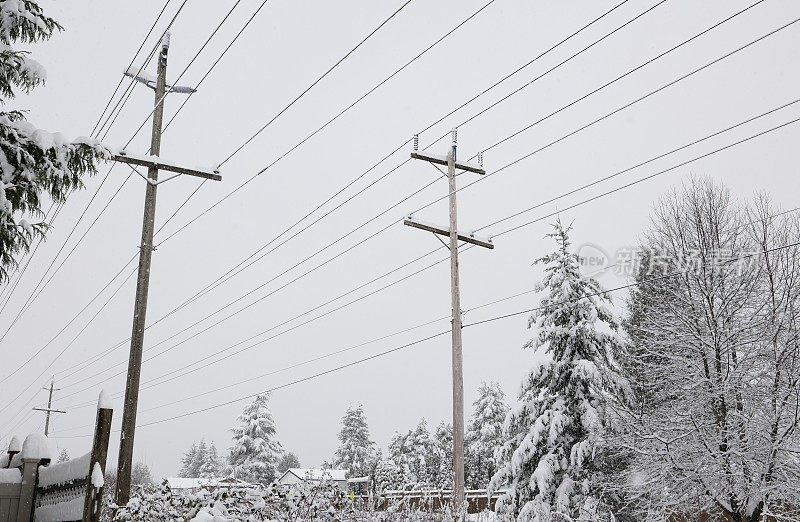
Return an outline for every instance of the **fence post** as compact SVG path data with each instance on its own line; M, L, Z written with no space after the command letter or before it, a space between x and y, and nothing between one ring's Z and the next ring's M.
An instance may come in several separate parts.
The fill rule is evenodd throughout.
M11 462L16 454L18 454L21 450L21 448L18 437L15 434L10 440L7 452L8 456L8 464L5 468L11 468Z
M50 461L47 439L44 435L35 433L28 435L23 444L21 453L22 469L21 468L22 480L17 515L17 522L30 522L33 518L39 465L47 465Z
M111 403L104 389L99 396L96 420L96 424L91 455L87 488L84 504L83 522L96 522L100 520L102 509L102 498L104 487L95 488L92 478L96 464L99 464L101 472L105 475L108 447L109 443L113 410Z

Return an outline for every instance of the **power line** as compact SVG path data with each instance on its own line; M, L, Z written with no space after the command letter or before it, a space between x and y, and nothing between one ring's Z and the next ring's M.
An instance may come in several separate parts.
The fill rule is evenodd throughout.
M751 7L752 7L752 6L751 5Z
M799 118L783 124L736 142L732 144L719 148L713 151L699 156L690 160L681 163L677 165L641 179L612 190L593 197L581 202L561 210L560 211L568 210L595 200L639 183L647 179L651 179L653 177L678 168L687 164L728 149L745 142L749 141L754 138L762 136L772 131L777 130L800 120ZM556 214L555 212L546 216L541 217L537 219L503 232L495 236L503 235L513 230L515 230L539 221ZM236 344L234 347L239 345L252 339L252 338ZM761 116L768 114L775 111L768 111ZM730 128L736 128L739 125L736 125ZM718 132L711 135L717 135L720 133ZM262 335L258 333L255 337ZM752 121L752 118L745 121ZM239 350L237 354L244 350ZM181 342L185 342L187 339ZM223 352L231 348L222 351Z
M207 395L292 369L353 350L404 333L428 326L437 322L450 318L450 314L430 321L425 322L376 338L345 348L331 352L265 373L260 375L187 397L142 410L142 412L150 411ZM464 310L464 314L511 300L540 291L535 288L490 301ZM791 209L772 214L763 218L757 219L729 229L729 231L734 232L751 225L773 219L790 213L800 211L800 206ZM586 276L593 277L612 268L619 266L619 264L612 264L599 269ZM95 404L94 400L68 406L73 410ZM170 374L165 374L150 380L156 381ZM114 397L121 397L121 392L114 395ZM178 378L186 375L186 373L175 377ZM86 426L68 429L80 429ZM290 322L292 318L283 324Z
M448 329L420 339L344 364L253 394L242 396L198 409L140 424L136 427L144 427L164 423L205 412L253 398L261 394L268 393L292 386L340 371L420 344L450 333ZM644 284L649 284L666 278L679 276L706 267L707 263L692 268L645 279L640 281L570 299L564 300L555 304L565 304L592 297L605 297L610 293L630 288ZM550 308L556 305L552 304L540 306L488 318L463 325L464 328L482 325ZM731 263L789 248L800 246L800 242L793 243L744 255L737 258L721 261L715 259L714 263ZM73 438L88 436L74 436Z
M349 183L347 185L292 225L253 253L231 269L184 302L165 316L159 319L157 322L176 312L189 304L198 298L217 287L263 258L266 254L257 258L239 270L241 266L271 244L319 209L332 199L342 193L343 191L365 175L383 161L409 143L410 140L407 140L372 167ZM492 89L522 70L546 54L596 22L606 16L626 2L622 2L576 31L566 38L562 40L521 67L517 69L458 107L446 115L425 128L422 132L426 131L444 119L480 96L488 92ZM339 209L345 204L353 199L378 182L384 179L398 168L408 162L408 159L402 163L346 200L346 201L316 220L305 228L307 229L317 223L323 218ZM603 39L609 36L623 27L624 27L648 12L654 8L650 9L630 20L607 35ZM541 77L541 75L527 85L529 85ZM268 254L277 249L277 247L266 253ZM569 59L562 62L559 66L569 61ZM174 212L170 219L175 216ZM549 72L556 68L551 68ZM173 236L171 234L167 239ZM291 238L297 237L296 235ZM431 48L431 45L427 50Z
M425 327L450 318L447 314L441 317L399 330L367 341L295 363L269 372L197 394L175 400L142 410L142 413L158 409L201 397L224 390L303 366L344 353L405 333ZM464 314L480 309L495 305L540 291L534 288L490 301L464 310ZM799 211L800 207L796 207L791 209L770 215L733 228L732 232L756 223L766 221L789 213ZM612 268L618 267L618 263L606 266L588 275L588 277L593 277ZM72 410L92 405L96 402L93 400L69 406ZM88 426L75 427L67 430L80 429ZM117 393L113 397L120 397L122 393ZM158 377L152 380L162 378Z
M376 28L365 37L359 43L340 59L299 95L292 100L283 110L270 121L267 125L272 122L276 120L281 114L287 110L320 81L324 78L340 64L349 56L354 52L364 43L379 30L384 26L393 18L404 8L409 4L411 0L408 0L403 4L396 10ZM238 0L234 5L227 13L220 23L218 24L216 28L207 39L206 41L197 52L178 78L174 83L177 83L186 71L192 64L202 51L238 5L241 0ZM242 33L249 23L253 20L255 16L266 3L265 0L259 7L254 14L250 18L245 25L239 32L232 41L226 48L217 60L212 66L203 78L204 80L210 72L210 70L218 64L220 60ZM189 198L196 193L199 188L198 186L185 202L181 204L173 215L168 219L172 219L177 212L181 208L187 203ZM62 261L61 266L68 259L71 254L77 247L80 241L73 248L73 249L67 257ZM12 326L25 310L24 307L20 312L15 320L8 329ZM90 226L84 234L81 240L83 239L92 227ZM175 116L177 116L177 112L169 122L173 121ZM138 134L141 127L133 134ZM51 278L52 279L58 270L58 268ZM160 231L166 223L159 228ZM266 128L266 124L262 129ZM241 146L237 151L241 150ZM113 200L114 196L110 199ZM184 106L182 104L181 108Z
M251 142L291 107L346 59L358 49L370 38L374 35L406 7L410 4L411 0L406 0L404 3L367 35L349 51L330 67L299 94L288 104L269 120L225 158L220 164L220 167L226 163Z
M363 173L351 181L342 188L300 219L242 261L231 269L218 278L199 292L195 294L186 301L170 312L165 316L159 319L156 323L162 320L206 293L210 290L219 286L221 280L224 279L223 283L231 278L225 278L265 248L281 237L322 207L377 167L390 156L401 149L411 141L407 140ZM618 4L583 26L532 59L522 66L511 72L456 108L432 123L420 132L425 132L446 118L467 105L479 97L487 93L502 83L515 75L561 45L592 25L608 15L621 6L625 4L629 0L625 0ZM177 213L202 186L202 182L177 209L171 214L167 221L160 226L159 231L165 226L167 222L174 218ZM375 183L375 181L346 200L343 204L336 207L331 211L326 213L324 217L341 208L345 204L353 199ZM89 360L104 356L125 343L125 340L104 351L97 356L94 356ZM401 166L396 167L380 178L378 181L386 178L386 176ZM242 270L238 270L234 276L253 264L249 263ZM435 43L417 56L417 58L429 50ZM217 64L224 54L223 52L212 67ZM319 221L318 219L304 230L306 230ZM176 232L165 239L162 243L176 234ZM183 106L183 105L180 106L178 113ZM201 79L202 83L206 76ZM248 23L252 20L252 16ZM241 30L237 37L241 34ZM184 102L188 101L188 97ZM262 255L259 259L263 259Z
M304 221L314 213L361 179L384 161L407 145L412 140L406 140L368 169L351 181L279 234L208 285L192 296L159 320L160 321L176 312L243 271L265 256L261 256L252 262L247 262L278 239L289 232L296 226ZM498 86L534 63L538 60L625 4L629 0L624 0L550 47L546 50L480 92L423 129L420 134L430 129L448 117ZM325 217L338 210L374 185L388 176L408 161L405 161L365 187L361 189L342 203L313 222L302 230L307 230ZM177 213L194 195L204 183L203 181L195 190L167 220L174 218ZM576 55L560 63L560 67ZM543 76L540 76L527 84L531 84Z
M798 122L800 118L796 118L756 134L737 141L709 152L695 157L668 168L662 170L593 197L582 201L559 210L559 212L570 210L576 207L638 184L653 178L672 171L686 165L711 156L734 147L788 126ZM502 231L492 237L499 237L518 229L558 214L558 212L552 213Z
M44 240L44 236L40 235L37 239L36 244L32 251L27 252L26 258L24 266L20 269L20 263L17 264L12 276L18 272L20 272L12 285L10 282L5 286L0 294L0 298L5 300L0 310L1 315L11 300L15 291L22 279L36 253ZM53 202L44 217L43 221L47 221L49 215L50 216L49 228L52 224L63 206L64 205ZM50 213L55 207L55 211L51 217Z
M160 36L154 43L146 58L136 72L136 75L132 76L130 81L125 90L108 115L105 121L93 134L97 137L103 132L102 140L106 138L131 96L137 83L135 77L140 74L147 66L156 53L162 40L174 24L184 8L188 0L184 0L181 4L162 32ZM124 81L124 74L121 80ZM130 64L127 72L130 70Z
M128 70L132 67L136 59L143 48L147 40L152 33L161 17L172 0L167 0L148 31L132 58L128 66ZM122 85L124 81L124 74L120 79L110 97L93 128L90 135L94 135L95 131L102 120L111 103Z
M790 25L795 22L790 23L785 25L781 28L773 31L717 59L671 82L651 92L608 114L607 115L595 120L590 124L580 128L572 133L553 142L523 157L523 159L553 144L598 122L603 120L611 115L616 113L656 93L661 91L678 82L693 75L722 60L742 50L776 32ZM592 91L588 94L552 113L545 118L547 118L582 100L601 89L606 87L649 64L658 59L692 41L713 29L741 14L745 12L749 9L764 1L760 0L759 1L736 13L728 17L722 21L675 46L653 58L641 65L633 69L611 81L605 84L601 87ZM509 164L484 177L479 179L464 186L462 189L468 186L470 186L516 163L522 160L517 160ZM428 207L444 198L444 197L436 199L435 201L417 210L418 211ZM488 148L491 149L506 140L502 140ZM248 295L254 291L252 291L244 295ZM511 136L519 134L518 132ZM536 123L543 121L542 119ZM528 128L533 125L529 125Z
M113 170L115 164L112 164L106 173L103 179L95 192L92 196L84 209L81 213L64 241L46 270L23 305L21 309L6 330L0 337L0 341L2 341L11 329L44 289L55 276L63 265L66 262L83 239L93 227L99 218L115 198L122 188L127 182L131 175L133 170L129 174L101 211L100 214L87 229L73 248L62 261L60 265L56 269L48 280L43 286L39 289L40 286L55 263L57 259L74 233L80 223L83 219L91 205L97 196ZM188 0L184 0L175 14L172 19L162 33L162 38L172 26ZM145 60L139 70L140 71L144 69L158 47L158 41L156 43L149 55ZM119 104L119 100L110 114L109 113L109 118ZM135 84L135 80L131 79L131 87ZM133 59L134 61L139 52L138 50ZM98 132L105 126L105 122ZM134 135L138 134L140 128ZM152 30L152 29L148 33L148 37ZM37 295L37 290L40 290ZM120 113L122 109L120 106ZM159 14L160 19L161 14ZM154 24L157 22L158 18ZM143 47L144 42L142 44Z
M700 67L695 69L628 103L559 138L496 170L476 180L459 187L456 191L460 191L479 183L503 170L584 130L684 80L742 51L792 25L800 20L799 17L792 21L761 36L754 40L731 51ZM683 45L687 42L708 31L704 31L697 35L633 69L599 87L588 94L581 97L553 112L528 125L486 148L485 150L489 150L501 144L570 107L589 96L625 77L648 64ZM445 195L416 210L418 212L446 198ZM715 25L716 27L733 17L729 18ZM741 11L732 16L737 16Z
M799 98L769 110L768 110L750 118L741 121L725 128L695 140L632 166L586 184L567 192L492 222L475 229L477 231L483 230L509 220L575 193L626 173L680 151L747 124L800 102Z
M280 156L254 174L227 194L184 224L167 237L164 241L168 240L184 230L244 187L281 160L287 156L344 114L421 57L496 1L491 0L450 30L429 46L387 77L373 87L318 128Z

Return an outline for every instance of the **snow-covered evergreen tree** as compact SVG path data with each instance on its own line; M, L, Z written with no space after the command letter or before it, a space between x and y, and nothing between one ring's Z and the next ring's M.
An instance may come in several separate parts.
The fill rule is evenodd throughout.
M495 459L495 452L503 445L503 425L509 408L505 403L505 395L497 382L490 383L482 382L478 390L479 396L473 404L474 410L468 425L465 441L465 465L467 478L466 483L469 489L481 489L486 488L497 469L497 463Z
M418 487L424 487L431 486L431 481L434 477L436 468L435 463L436 450L428 428L427 421L423 418L414 430L410 432L405 442L408 458L408 465L410 473L410 480L418 485Z
M290 452L286 452L282 457L279 463L277 471L280 474L291 468L300 468L301 466L299 459L294 453Z
M389 458L380 458L380 454L376 454L377 458L374 465L374 471L372 479L372 485L374 493L381 494L389 490L398 490L403 488L405 480L403 471L393 459Z
M493 490L506 486L510 489L500 497L496 508L502 515L540 522L555 520L598 520L596 495L591 486L595 451L603 446L604 428L604 407L608 392L624 385L618 374L615 356L621 345L615 333L618 323L602 303L609 300L602 294L598 283L580 273L580 257L569 251L568 231L558 221L549 237L555 238L559 249L537 261L546 264L544 279L537 289L546 292L539 307L531 316L528 326L536 326L536 336L524 346L534 351L535 364L523 381L519 394L519 405L511 410L505 422L506 441L499 453L503 462L489 484ZM598 331L600 324L608 331Z
M70 192L83 186L81 175L94 173L96 160L109 157L109 151L90 138L79 138L71 142L58 133L51 133L38 129L25 120L24 110L12 110L0 112L0 284L8 279L8 271L16 266L15 255L27 250L34 238L45 233L47 225L39 220L46 214L42 211L43 199L62 204ZM53 19L45 15L39 5L33 0L0 1L0 103L7 105L19 90L28 92L46 81L46 72L42 65L31 58L28 51L13 48L19 42L28 44L49 38L62 27Z
M369 463L371 455L374 451L374 442L370 440L368 427L362 404L354 408L348 408L342 420L342 427L338 435L340 444L334 455L333 467L339 469L348 469L350 477L359 477L368 476L370 471Z
M182 458L181 462L182 466L179 472L179 477L197 477L193 473L193 464L194 464L197 452L197 443L193 442L191 446L187 451Z
M453 429L451 424L443 421L435 429L434 448L435 456L433 460L434 467L433 471L433 475L430 480L430 485L437 488L446 489L452 489L453 485Z
M202 477L202 471L208 459L208 448L204 439L201 439L196 449L195 455L190 467L192 477Z
M208 478L218 477L222 472L222 464L216 447L213 441L207 448L205 454L205 458L199 469L199 477Z
M405 489L411 480L411 472L409 464L409 451L407 446L407 442L412 432L405 434L395 432L388 446L388 452L383 467L387 469L391 468L392 472L386 475L390 475L394 478L389 489Z
M232 429L234 444L230 451L229 462L237 478L249 481L267 484L276 478L278 464L283 455L284 451L276 435L275 423L268 405L269 394L259 394L244 410L238 418L240 425Z

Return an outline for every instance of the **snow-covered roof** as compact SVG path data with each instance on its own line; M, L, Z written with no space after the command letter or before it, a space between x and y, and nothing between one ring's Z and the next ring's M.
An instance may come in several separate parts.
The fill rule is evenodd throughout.
M281 477L282 479L286 474L290 473L303 480L320 481L329 476L331 481L344 481L348 479L346 477L349 470L335 469L302 468L289 468Z

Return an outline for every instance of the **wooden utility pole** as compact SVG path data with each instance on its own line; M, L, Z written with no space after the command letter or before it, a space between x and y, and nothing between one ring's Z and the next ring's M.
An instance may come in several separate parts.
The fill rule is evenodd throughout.
M142 231L130 350L118 461L118 469L116 500L117 505L126 506L129 500L139 390L152 253L154 249L153 243L157 190L159 169L173 171L177 175L184 174L220 181L221 177L217 171L196 170L178 166L157 158L160 154L164 101L165 97L168 92L194 92L190 89L170 86L167 92L166 73L169 44L169 33L166 33L161 45L158 62L157 80L154 85L150 82L135 78L155 90L155 107L153 113L150 156L138 156L124 151L114 155L113 160L130 164L134 170L136 165L148 167Z
M491 241L477 238L472 234L459 234L457 224L456 169L472 172L483 175L485 171L481 166L457 161L457 136L455 128L452 132L452 143L446 157L418 152L418 136L414 137L414 150L410 157L448 166L447 174L449 193L449 229L443 228L416 220L410 217L403 222L407 225L432 232L436 234L449 236L450 263L451 269L451 295L452 317L451 339L452 343L452 384L453 416L453 508L458 511L465 501L464 468L464 414L463 379L462 322L461 314L458 252L459 240L493 250L494 246Z
M49 391L47 408L32 408L33 410L46 412L45 428L44 431L45 436L49 436L50 417L51 413L66 413L65 411L52 409L53 392L60 390L54 388L54 379L51 379L51 383L49 388L41 388L44 390Z

